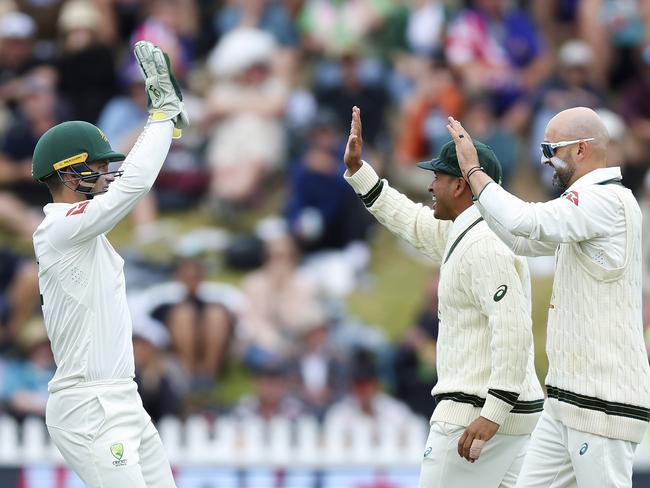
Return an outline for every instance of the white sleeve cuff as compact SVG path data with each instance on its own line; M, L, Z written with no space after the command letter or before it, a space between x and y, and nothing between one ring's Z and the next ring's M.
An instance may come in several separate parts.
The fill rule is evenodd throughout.
M343 175L346 181L351 185L355 192L362 196L365 195L372 190L379 180L379 177L371 165L364 161L362 161L362 167L350 176L347 170Z
M500 425L502 425L506 418L514 406L502 400L501 400L490 394L488 394L484 405L481 411L480 416Z

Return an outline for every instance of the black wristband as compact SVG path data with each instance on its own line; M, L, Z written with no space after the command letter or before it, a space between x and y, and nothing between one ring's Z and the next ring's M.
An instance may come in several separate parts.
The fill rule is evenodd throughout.
M473 166L468 172L467 171L466 178L469 183L470 176L479 171L484 171L482 167L480 166Z

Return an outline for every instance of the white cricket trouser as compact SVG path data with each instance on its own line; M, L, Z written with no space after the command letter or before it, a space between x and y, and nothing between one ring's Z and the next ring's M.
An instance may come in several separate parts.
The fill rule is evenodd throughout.
M52 393L47 401L46 422L50 436L68 464L89 488L176 488L168 459L158 433L144 409L134 381L128 379L108 383L95 382L69 388Z
M632 484L632 472L634 452L638 445L633 442L608 438L571 429L543 412L532 435L516 488L630 488Z
M421 468L419 488L514 488L523 462L524 454L531 435L511 435L497 434L487 442L481 452L479 459L472 464L458 454L458 442L466 428L444 422L432 422Z

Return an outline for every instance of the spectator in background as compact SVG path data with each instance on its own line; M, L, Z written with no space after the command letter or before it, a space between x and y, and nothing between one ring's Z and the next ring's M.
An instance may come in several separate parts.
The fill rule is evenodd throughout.
M366 115L364 128L366 141L374 148L382 147L380 138L386 134L385 115L389 100L387 92L381 81L365 79L362 75L362 62L361 53L357 47L351 47L339 55L336 63L341 77L332 84L316 86L316 96L318 103L321 108L332 110L336 115L341 127L347 127L348 123L350 107L355 105L360 107Z
M153 329L163 327L168 331L171 348L177 355L186 373L191 379L193 388L199 390L211 387L224 364L235 325L235 317L241 306L241 300L239 292L231 286L205 281L204 266L198 258L180 258L176 266L175 281L155 286L131 298L130 303L134 322Z
M97 125L111 141L116 150L126 153L132 148L140 132L141 127L148 115L146 92L144 88L144 81L135 64L125 71L123 78L123 88L125 93L111 98L101 111Z
M412 88L405 94L400 107L400 120L395 151L395 160L400 167L411 168L414 162L422 160L428 155L437 151L448 138L447 134L444 134L446 117L452 114L460 114L463 107L463 94L443 60L440 53L431 57L413 56L405 59L397 64L397 71L412 84Z
M587 41L598 55L593 66L596 79L600 84L615 88L618 88L635 77L638 73L637 52L647 46L650 38L650 2L642 0L580 0L578 7L578 35Z
M608 156L608 160L611 166L620 166L623 180L623 185L630 189L635 195L638 200L643 192L644 178L647 172L648 166L645 154L643 152L642 147L630 132L623 119L616 113L608 109L601 108L595 111L601 119L609 135Z
M213 171L211 187L212 199L221 204L230 205L250 204L260 196L261 184L265 177L282 164L285 152L285 135L282 118L289 91L287 83L275 73L272 61L277 46L271 35L263 31L250 28L240 28L223 37L210 56L208 63L211 73L216 79L207 96L207 121L213 123L207 153L208 162Z
M287 359L296 353L296 340L299 336L300 325L303 317L308 316L312 310L320 305L315 286L298 274L299 251L293 238L285 233L267 237L265 244L265 256L262 268L245 276L241 284L245 299L241 314L242 338L244 345L244 360L248 365L255 367L277 358Z
M343 2L335 0L305 0L304 5L298 17L298 25L304 36L303 44L309 51L321 54L326 57L337 56L354 48L363 45L373 31L375 31L381 27L385 16L392 7L391 2L387 0L350 0Z
M272 0L234 0L220 10L215 17L214 21L215 29L220 37L236 28L242 28L252 27L266 32L272 35L278 46L274 57L275 65L284 77L294 76L298 54L298 37L296 28L282 2L276 2Z
M563 110L576 106L584 106L594 109L604 106L606 102L605 95L594 81L593 75L594 57L594 52L586 41L573 39L562 44L557 55L557 67L555 71L532 95L530 105L532 121L531 140L543 140L544 129L552 117ZM536 167L539 162L539 149L531 147L530 160Z
M7 346L11 346L34 314L39 304L38 268L33 258L25 258L7 250L0 249L0 349Z
M518 137L507 128L495 115L490 102L485 96L477 96L467 101L463 118L465 124L475 137L492 148L501 163L502 171L502 186L508 189L516 168L518 153Z
M325 424L330 426L334 424L341 426L348 432L355 429L359 423L369 419L376 429L387 423L403 427L408 422L414 419L413 414L405 404L383 392L381 386L374 358L368 351L361 350L352 358L351 371L351 382L347 395L341 400L333 405L327 413L325 419Z
M60 11L66 0L13 0L13 3L17 9L27 14L35 21L37 28L36 28L38 39L47 43L47 49L50 55L55 48L54 40L57 35L57 28L55 19L57 19Z
M393 364L395 386L394 391L397 398L406 403L413 412L429 419L433 411L433 405L430 399L432 387L437 383L436 364L436 348L438 336L438 291L439 273L435 272L428 282L426 289L425 303L418 315L414 325L406 331L405 336L396 348Z
M619 111L634 136L641 145L644 154L650 153L650 96L647 95L650 93L650 46L644 49L640 55L640 62L636 63L639 67L639 75L628 82L621 91L621 95Z
M62 8L57 24L61 38L61 55L57 62L60 91L71 111L70 118L96 123L102 108L119 91L115 69L114 51L111 46L104 43L100 35L102 19L99 10L94 3L83 0L69 0Z
M61 120L61 111L58 105L54 86L55 78L53 71L47 67L37 67L29 71L27 75L20 80L20 87L18 91L18 109L7 129L5 136L0 144L0 192L4 194L5 201L9 198L22 202L23 208L20 214L22 218L29 221L24 223L28 228L40 222L40 217L36 218L23 206L39 207L51 201L49 193L45 186L33 180L31 176L31 158L38 138L47 130ZM17 208L18 202L14 201L11 205Z
M293 360L293 368L297 377L300 397L309 413L322 420L327 410L332 403L340 398L343 393L346 382L347 371L345 359L332 340L330 333L331 324L329 318L320 306L309 311L308 315L304 316L300 325L299 350L297 357Z
M214 18L214 27L219 38L236 28L243 27L251 27L270 33L281 46L292 49L298 47L298 36L291 19L282 2L275 2L271 0L233 0L217 12Z
M549 59L543 41L538 33L533 21L526 12L512 8L507 0L474 0L471 8L462 11L449 27L446 55L451 66L459 73L466 88L470 93L476 91L486 91L493 101L497 116L507 116L508 125L516 129L520 129L524 122L515 108L521 108L518 104L524 94L534 89L546 76L550 67Z
M342 249L352 242L365 239L370 222L363 206L353 191L339 176L345 170L342 160L345 144L339 120L331 110L323 109L316 116L311 128L306 150L300 159L291 169L287 192L288 200L285 206L285 214L290 230L305 254L324 250Z
M133 333L133 342L135 366L135 379L145 409L155 423L159 422L161 418L167 415L177 416L181 414L182 398L187 391L187 384L184 373L178 364L164 353L169 343L169 337L165 329L147 325L135 325Z
M416 0L409 2L409 12L405 34L407 45L411 53L420 56L430 57L441 51L443 43L447 13L444 3L440 0Z
M139 40L148 40L163 49L169 56L179 82L183 83L188 73L195 55L194 50L194 41L198 34L198 14L196 0L149 0L143 9L144 19L141 24L137 26L130 41L132 46ZM130 3L130 0L122 3Z
M557 46L570 39L579 37L578 32L577 20L578 12L581 0L547 0L543 2L531 2L527 4L528 8L535 17L537 24L544 33L546 38L551 46Z
M20 333L17 341L22 353L22 357L9 362L7 366L5 381L0 386L0 398L5 404L8 412L19 419L34 415L44 418L48 394L48 383L54 375L55 365L46 330L41 320L37 319L28 324Z
M21 12L8 12L0 16L0 103L14 102L20 89L20 79L34 63L33 51L36 27L32 18ZM0 134L4 124L0 121Z
M303 415L303 404L290 392L289 383L289 373L286 363L280 360L270 360L269 362L261 364L253 369L254 377L254 393L241 399L232 409L231 414L237 419L244 422L248 420L261 419L267 421L277 418L295 420Z

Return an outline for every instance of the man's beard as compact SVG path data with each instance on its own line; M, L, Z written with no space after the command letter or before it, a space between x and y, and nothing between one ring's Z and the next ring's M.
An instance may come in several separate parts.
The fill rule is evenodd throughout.
M551 163L554 169L554 172L552 180L553 186L563 192L570 186L569 183L575 171L574 167L565 161L555 156L551 158Z

